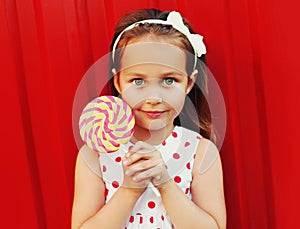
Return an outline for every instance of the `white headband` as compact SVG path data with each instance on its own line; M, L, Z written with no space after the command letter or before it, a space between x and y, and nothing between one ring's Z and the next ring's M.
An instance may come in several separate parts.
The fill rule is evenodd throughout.
M177 30L186 36L194 50L195 55L195 59L194 68L195 69L197 61L197 56L201 57L202 54L206 54L206 49L205 45L203 41L203 36L202 36L198 34L192 34L190 33L188 28L184 25L183 20L180 14L181 13L175 12L177 11L173 11L169 13L169 14L166 21L158 19L149 19L136 22L132 24L127 27L119 34L114 43L112 51L112 59L114 63L114 61L115 51L120 39L124 32L125 32L132 29L139 24L151 23L156 24L170 25Z

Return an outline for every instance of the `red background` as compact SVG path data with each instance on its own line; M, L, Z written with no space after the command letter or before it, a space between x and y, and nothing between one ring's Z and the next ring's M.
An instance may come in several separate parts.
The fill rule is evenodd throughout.
M0 4L1 110L1 178L1 227L6 224L8 228L70 228L70 221L73 192L74 167L77 150L72 131L72 104L76 89L83 75L94 62L109 51L109 44L116 21L123 13L141 8L153 7L165 10L178 10L190 21L196 31L204 35L208 50L207 58L209 67L219 83L225 99L228 119L227 132L221 154L224 170L224 177L229 229L297 228L294 222L298 217L300 182L297 171L299 158L297 149L299 121L299 70L298 56L300 52L298 7L292 1L266 0L212 0L208 1L168 0L155 1L79 0L2 0Z

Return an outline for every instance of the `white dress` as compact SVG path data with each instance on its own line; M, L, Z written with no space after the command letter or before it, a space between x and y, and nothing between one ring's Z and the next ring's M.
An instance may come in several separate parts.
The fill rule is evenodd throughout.
M188 197L191 198L190 188L190 184L192 180L192 170L197 147L201 136L195 132L176 125L173 131L160 145L154 146L160 151L167 168L169 175ZM173 228L170 220L162 203L162 199L158 193L154 191L155 188L148 187L137 201L129 218L124 226L125 229L137 229L141 228L146 229L169 229ZM106 186L106 201L107 203L122 183L123 179L123 172L121 159L128 151L128 147L133 146L130 142L123 146L116 152L108 154L100 154L99 158L102 174L102 176Z

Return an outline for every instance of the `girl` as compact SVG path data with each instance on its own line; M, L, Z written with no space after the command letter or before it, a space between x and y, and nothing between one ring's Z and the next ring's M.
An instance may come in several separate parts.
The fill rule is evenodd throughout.
M163 228L190 229L196 228L209 229L214 228L224 229L226 225L226 215L223 191L222 170L217 148L209 139L215 139L208 107L206 100L206 80L205 71L201 63L204 59L206 51L200 35L195 34L186 21L176 12L164 12L153 9L132 12L122 17L117 26L111 48L111 65L112 77L110 83L112 95L120 95L131 107L136 118L135 132L130 142L114 153L97 155L86 146L81 147L77 160L75 175L75 191L72 218L72 228L106 228ZM191 109L191 104L198 114L196 118ZM192 130L198 130L199 134Z

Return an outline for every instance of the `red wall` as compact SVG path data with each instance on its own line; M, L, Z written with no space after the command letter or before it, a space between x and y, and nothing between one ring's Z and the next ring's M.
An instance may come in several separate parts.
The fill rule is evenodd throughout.
M116 21L123 13L141 8L153 7L163 9L180 11L191 23L198 32L204 35L208 50L207 58L209 68L219 82L226 104L228 122L225 140L220 153L223 161L225 188L229 229L295 228L294 221L298 215L295 207L299 205L300 180L297 173L299 157L297 149L299 121L299 70L298 56L300 52L299 20L297 7L291 2L275 0L213 0L209 1L167 0L127 1L105 0L42 0L1 0L0 5L0 14L1 118L1 150L4 154L1 158L1 223L11 228L70 228L70 220L73 192L74 167L77 150L72 131L72 104L76 89L83 75L94 62L109 51L109 44Z

